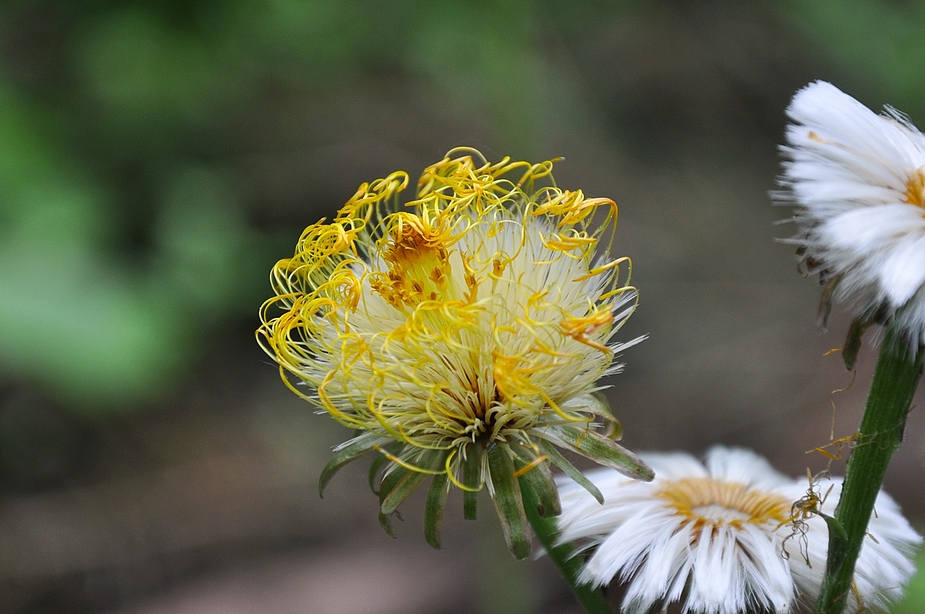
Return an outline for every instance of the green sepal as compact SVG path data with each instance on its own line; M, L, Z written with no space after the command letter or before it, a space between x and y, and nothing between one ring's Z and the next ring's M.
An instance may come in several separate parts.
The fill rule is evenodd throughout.
M852 320L842 352L842 357L847 370L854 370L858 355L862 346L862 338L866 331L877 321L872 318L863 317Z
M379 523L388 536L394 538L398 538L391 523L391 516L394 510L388 513L384 512L382 506L385 499L402 481L409 474L414 472L397 465L393 465L380 482L379 494L380 504L380 510L378 516Z
M390 459L381 453L371 464L368 475L368 482L370 489L375 495L379 496L379 491L376 487L375 482L377 476L384 466Z
M380 524L389 536L395 537L391 524L390 518L393 514L397 514L396 510L430 474L422 471L418 471L395 465L393 469L388 472L381 481L379 495L380 502L379 519ZM444 454L437 452L429 452L420 457L422 462L420 466L424 469L429 469L437 465Z
M469 488L476 488L480 485L481 477L481 459L482 449L479 444L467 446L467 456L463 464L463 478L462 483ZM463 490L463 515L466 520L477 520L477 507L478 491Z
M393 464L387 471L380 482L378 495L379 495L380 506L385 498L410 471L402 466Z
M417 471L400 467L403 473L394 483L390 483L388 490L384 479L380 495L380 511L385 514L392 514L430 474L423 471ZM430 452L422 456L421 469L430 469L439 457L439 453Z
M366 433L357 437L335 453L335 455L327 464L322 471L319 480L319 496L323 498L323 492L329 482L336 472L350 462L371 451L375 446L383 444L391 440L371 433Z
M548 464L544 461L529 469L518 478L522 484L525 482L530 485L537 499L537 509L539 516L544 518L561 514L561 504L554 478Z
M409 471L382 500L380 508L383 513L389 514L395 511L425 479L429 474L416 471Z
M538 444L541 450L549 459L554 464L573 480L588 491L602 506L604 502L604 497L598 488L579 470L569 461L550 443L544 440L539 440Z
M654 473L637 455L609 439L593 431L565 425L550 426L545 435L547 439L564 447L583 455L601 465L613 468L625 476L650 482L654 477Z
M565 409L573 410L578 409L586 411L602 419L604 423L605 436L615 441L619 441L622 437L623 433L622 426L612 413L606 396L599 389L574 398L562 406Z
M435 474L429 489L425 506L424 527L426 541L435 549L441 549L441 528L447 499L449 492L449 482L447 474Z
M380 525L386 534L393 539L397 539L397 534L394 529L391 523L391 515L384 514L380 511L378 515L378 520ZM397 512L393 513L401 520L401 516Z
M831 312L833 297L841 281L842 276L838 275L824 282L817 311L817 327L824 332L826 330L828 318Z
M514 463L507 449L497 444L491 444L487 452L490 483L492 487L492 497L509 550L516 559L523 559L530 555L532 545L532 534L524 510L521 491L515 474Z

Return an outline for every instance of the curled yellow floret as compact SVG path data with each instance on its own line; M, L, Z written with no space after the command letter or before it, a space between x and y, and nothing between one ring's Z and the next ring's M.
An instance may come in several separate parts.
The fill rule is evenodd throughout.
M408 175L400 171L361 187L333 219L309 226L300 237L293 257L279 261L270 275L275 296L263 304L258 338L265 351L279 364L284 381L295 392L360 434L340 447L322 476L322 487L342 465L369 451L381 454L380 517L389 532L389 515L426 476L433 475L425 525L429 542L439 544L439 521L450 486L462 488L467 518L475 514L472 493L487 485L503 522L511 550L524 557L529 546L520 489L524 479L553 514L559 503L547 466L550 460L572 474L573 468L550 444L574 451L636 477L650 477L650 472L637 458L598 431L616 422L596 391L598 378L617 369L613 357L623 346L612 338L636 308L637 293L630 283L630 260L608 256L618 215L615 202L557 188L552 177L553 162L487 161L477 151L459 148L422 172L414 199L401 205L398 198L408 184Z

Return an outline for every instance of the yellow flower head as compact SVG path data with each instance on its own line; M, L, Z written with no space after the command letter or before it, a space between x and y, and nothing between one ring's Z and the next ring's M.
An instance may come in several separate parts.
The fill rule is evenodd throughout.
M279 261L270 275L275 295L262 306L258 338L292 390L359 434L339 447L321 477L321 489L339 468L369 451L379 452L371 476L384 469L379 488L381 523L391 535L390 515L430 475L424 531L430 544L439 546L439 527L450 486L463 490L465 517L475 517L475 493L487 484L513 553L521 558L530 552L530 535L524 515L521 488L531 488L545 513L559 513L558 494L548 466L551 461L599 495L554 446L576 452L630 476L651 479L652 473L637 457L612 441L620 427L598 393L597 379L618 369L612 358L624 346L611 340L636 307L637 293L629 283L630 259L608 257L617 215L615 202L557 188L551 176L553 161L533 164L505 159L490 165L477 151L458 149L422 172L416 199L401 206L397 196L408 185L408 175L400 171L361 187L331 222L321 221L304 230L292 258ZM608 231L607 245L600 249L601 236Z

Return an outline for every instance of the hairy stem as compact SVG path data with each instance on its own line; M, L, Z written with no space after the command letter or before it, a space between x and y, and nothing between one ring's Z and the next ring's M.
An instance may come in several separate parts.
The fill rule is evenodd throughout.
M589 584L580 584L577 579L582 565L581 558L574 556L575 550L571 544L555 545L557 534L554 519L541 516L538 510L538 501L534 490L525 480L521 479L521 488L525 510L528 520L550 559L554 562L562 574L580 603L588 614L615 614L601 589L592 588Z
M921 374L925 352L920 346L911 347L891 325L886 330L864 414L853 452L848 460L842 493L833 519L829 519L829 548L826 572L816 610L817 614L841 614L851 593L855 565L867 530L867 526L889 462L894 452L900 447L907 416Z

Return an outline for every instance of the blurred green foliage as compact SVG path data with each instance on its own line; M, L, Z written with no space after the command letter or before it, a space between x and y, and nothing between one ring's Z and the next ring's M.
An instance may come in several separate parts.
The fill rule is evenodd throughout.
M192 2L60 2L9 2L0 9L0 257L0 380L32 382L67 407L100 412L136 408L175 387L195 359L202 340L242 314L255 312L265 288L269 263L286 253L270 250L274 230L252 222L262 216L259 189L234 166L237 157L286 143L285 126L267 125L268 134L254 135L278 93L302 101L305 115L313 113L312 100L337 87L384 71L423 81L448 98L483 109L510 141L530 142L540 91L531 2L355 2L335 0L204 0ZM301 225L313 221L310 207Z
M816 44L821 53L825 54L843 74L842 88L877 106L885 101L911 115L921 126L925 117L925 99L921 96L925 86L925 73L921 70L925 61L925 38L921 34L925 25L925 3L912 0L889 2L878 0L788 0L776 6L794 28Z
M925 610L925 551L920 551L916 559L916 564L919 571L913 578L906 590L906 596L893 610L893 614L919 614Z
M310 118L340 89L379 79L393 82L413 96L425 91L439 108L470 109L488 121L506 153L528 156L536 149L540 124L582 114L560 106L580 97L569 92L568 51L554 56L546 51L594 44L595 22L610 23L621 13L649 11L644 3L564 2L560 0L452 0L447 2L330 0L267 0L119 1L14 0L0 6L0 381L34 383L68 407L103 410L136 408L177 386L199 353L204 339L253 311L266 291L266 269L281 253L276 235L325 214L332 203L307 203L300 221L276 211L259 178L241 172L240 159L257 153L323 147L309 132L293 137L292 117L279 112L280 99ZM924 8L918 3L881 3L870 0L807 2L794 0L774 5L780 17L818 45L842 71L914 115L925 110L921 100ZM311 185L297 195L307 201L313 196Z

